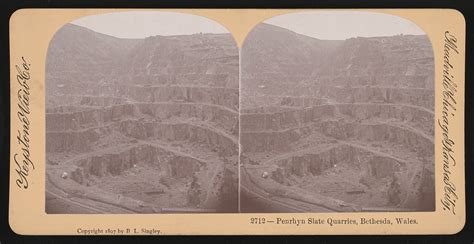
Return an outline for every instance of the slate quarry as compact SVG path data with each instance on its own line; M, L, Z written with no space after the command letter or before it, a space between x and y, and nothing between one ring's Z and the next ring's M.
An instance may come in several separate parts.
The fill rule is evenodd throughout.
M238 50L230 34L199 34L176 36L155 36L142 39L121 39L98 33L69 23L58 31L51 42L48 52L46 71L46 212L51 213L156 213L179 212L236 212L238 203L238 120L239 105Z
M302 35L273 25L259 24L247 37L241 52L241 163L241 207L243 212L341 212L364 211L434 211L434 66L433 53L429 39L422 35L401 35L385 37L357 37L344 40L322 40Z
M154 36L141 39L124 39L108 36L69 23L56 33L49 46L46 67L46 213L153 213L252 212L366 212L433 211L435 206L434 190L434 58L430 41L425 35L401 35L382 37L356 37L343 40L321 40L267 24L258 24L247 36L240 52L230 34L200 34L173 36Z

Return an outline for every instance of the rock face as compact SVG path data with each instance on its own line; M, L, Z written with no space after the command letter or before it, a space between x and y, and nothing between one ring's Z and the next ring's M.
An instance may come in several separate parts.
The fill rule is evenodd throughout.
M248 212L303 211L434 211L434 205L434 70L433 53L429 39L425 36L402 35L386 37L352 38L341 41L320 40L298 34L282 28L266 24L260 24L248 35L241 52L241 161L245 170L241 170L242 194L241 209ZM262 178L262 173L268 173L272 177Z
M143 39L121 39L97 33L82 27L69 24L58 30L51 42L48 51L46 70L46 135L47 167L47 195L46 208L49 213L87 213L91 211L110 213L149 212L161 212L167 208L180 208L201 211L237 212L237 175L239 120L239 77L238 50L230 34L200 34L177 36L156 36ZM64 179L59 178L62 172L67 172L71 177Z

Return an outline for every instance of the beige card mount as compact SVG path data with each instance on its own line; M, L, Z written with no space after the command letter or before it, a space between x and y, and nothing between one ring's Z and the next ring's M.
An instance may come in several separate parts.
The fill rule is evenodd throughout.
M149 235L357 234L452 234L462 230L465 221L464 136L465 23L462 13L448 9L291 9L20 9L10 18L11 120L10 225L16 233L28 235Z

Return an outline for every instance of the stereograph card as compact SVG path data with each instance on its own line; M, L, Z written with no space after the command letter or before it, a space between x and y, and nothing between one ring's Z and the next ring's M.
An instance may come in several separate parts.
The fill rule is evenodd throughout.
M108 9L19 9L10 18L11 109L10 202L9 223L16 233L28 235L149 235L359 234L452 234L461 230L465 223L464 138L465 22L461 12L449 9Z

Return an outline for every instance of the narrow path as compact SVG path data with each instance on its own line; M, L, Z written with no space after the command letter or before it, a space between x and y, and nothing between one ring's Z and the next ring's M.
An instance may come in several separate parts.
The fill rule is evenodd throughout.
M426 112L432 115L434 115L434 111L428 109L424 107L416 105L401 103L384 103L362 102L346 103L336 102L330 102L326 103L322 103L324 104L303 107L295 106L281 106L281 105L278 107L282 107L292 109L291 111L299 111L328 106L348 105L359 106L385 106L389 107L394 106L399 106L412 108ZM242 115L250 115L273 114L280 114L288 112L290 111L278 111L280 112L271 112L265 113L267 112L259 113L242 113ZM247 110L254 109L256 109L268 107L275 107L275 105L270 105L272 106L264 106L256 108L247 108ZM305 97L300 97L303 98Z
M425 139L431 141L429 142L434 143L433 137L426 134L420 129L418 129L406 124L396 123L385 121L367 122L359 123L341 122L347 124L352 124L356 126L369 126L384 125L388 127L392 127L404 130L409 132L420 136ZM282 133L303 128L312 128L316 126L320 125L321 122L310 122L308 123L302 123L301 125L277 130L268 130L248 131L242 130L241 134L265 134Z

